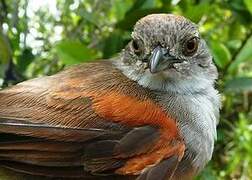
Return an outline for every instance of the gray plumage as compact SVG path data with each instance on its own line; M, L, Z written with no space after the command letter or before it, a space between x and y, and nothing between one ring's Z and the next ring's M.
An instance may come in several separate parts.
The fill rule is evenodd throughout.
M132 35L132 39L138 41L142 52L142 55L136 55L132 46L132 42L130 42L121 55L121 61L115 63L119 69L121 69L126 76L131 79L138 82L142 86L151 89L157 96L156 101L170 114L177 119L182 134L185 140L187 149L184 161L179 169L184 170L189 169L189 165L192 161L192 166L196 168L198 173L202 169L211 158L213 153L214 143L216 136L216 127L219 121L220 97L217 90L213 87L218 75L216 68L212 61L212 57L204 40L201 38L196 25L185 18L181 16L177 16L169 14L153 14L145 17L137 22L134 28ZM158 73L152 74L147 67L145 59L150 57L153 49L157 44L169 50L170 54L182 60L184 62L176 63L172 67ZM187 56L183 55L183 43L188 39L195 36L199 38L199 43L197 51L193 56Z

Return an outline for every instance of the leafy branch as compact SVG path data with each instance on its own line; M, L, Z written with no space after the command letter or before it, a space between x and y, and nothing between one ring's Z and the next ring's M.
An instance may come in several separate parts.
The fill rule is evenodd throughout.
M231 60L227 63L223 70L223 74L224 76L227 72L229 68L232 64L237 58L239 54L244 47L247 43L250 38L251 36L252 38L252 32L250 29L249 31L246 35L240 46L234 53L232 56Z

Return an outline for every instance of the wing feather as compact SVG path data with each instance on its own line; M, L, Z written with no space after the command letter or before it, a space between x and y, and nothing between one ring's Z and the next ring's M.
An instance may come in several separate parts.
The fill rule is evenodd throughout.
M98 62L75 66L55 75L26 81L10 88L0 91L0 142L0 165L19 171L33 174L60 177L87 176L91 174L103 174L140 175L147 167L148 171L139 178L149 179L156 176L157 171L166 171L165 176L172 176L184 152L184 143L178 132L175 120L163 112L161 108L155 104L155 98L151 91L140 86L135 82L128 79L109 62ZM167 164L171 168L164 168Z

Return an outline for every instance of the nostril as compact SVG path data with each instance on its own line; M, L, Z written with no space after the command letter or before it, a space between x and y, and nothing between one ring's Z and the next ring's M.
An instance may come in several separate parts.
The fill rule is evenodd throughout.
M162 54L164 55L162 56L167 57L171 55L167 52L166 52Z
M165 48L161 48L162 53L164 57L169 57L170 55L169 50Z

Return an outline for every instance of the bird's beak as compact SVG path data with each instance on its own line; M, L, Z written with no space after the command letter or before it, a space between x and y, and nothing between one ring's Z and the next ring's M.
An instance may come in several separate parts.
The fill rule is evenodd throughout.
M156 73L169 67L169 65L170 65L176 61L178 60L174 57L175 56L170 55L168 50L165 48L160 47L162 46L157 46L152 52L151 56L150 57L149 64L150 72L152 73Z

